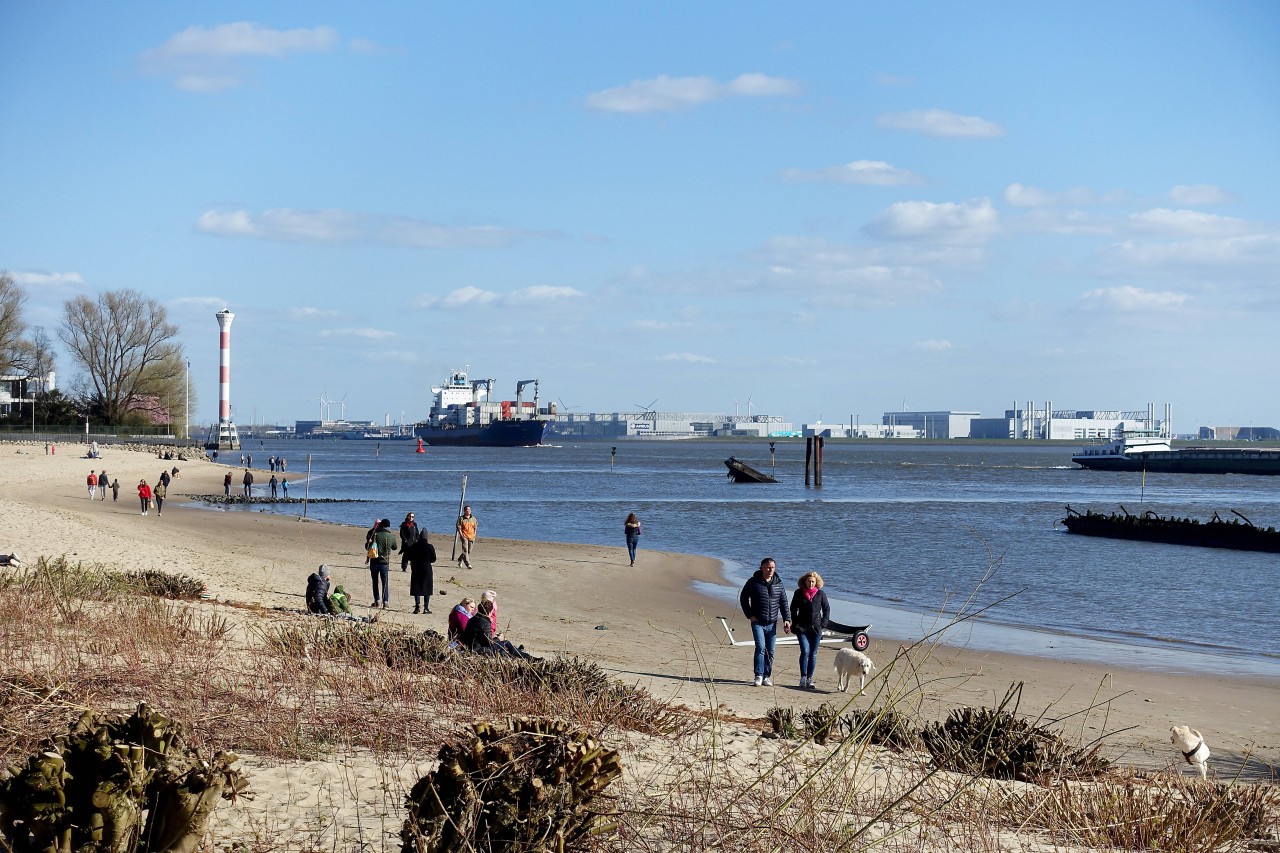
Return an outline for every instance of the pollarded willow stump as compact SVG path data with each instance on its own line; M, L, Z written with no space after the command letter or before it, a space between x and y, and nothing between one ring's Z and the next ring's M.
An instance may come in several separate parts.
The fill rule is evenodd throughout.
M41 754L30 757L25 765L13 766L0 782L0 833L8 850L25 853L190 853L198 845L219 799L231 799L248 787L245 778L231 766L238 757L224 751L204 759L185 743L185 727L142 704L128 717L103 717L88 711L65 734L52 740Z
M617 825L592 807L592 800L622 773L618 754L561 721L515 717L503 725L475 722L470 741L442 746L439 768L418 780L406 800L408 816L401 834L403 853L452 853L475 850L484 853L561 853L583 849L589 837L613 830Z

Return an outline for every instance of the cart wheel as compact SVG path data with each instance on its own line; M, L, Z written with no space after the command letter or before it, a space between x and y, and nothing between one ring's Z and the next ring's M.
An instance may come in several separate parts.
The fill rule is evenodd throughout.
M864 632L860 631L853 636L853 645L854 649L860 652L865 652L869 645L869 636Z

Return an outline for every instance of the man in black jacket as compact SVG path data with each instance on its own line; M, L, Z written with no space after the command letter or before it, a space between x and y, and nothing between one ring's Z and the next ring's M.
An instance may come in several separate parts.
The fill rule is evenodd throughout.
M784 633L790 629L790 616L784 584L776 572L776 562L772 557L766 557L761 562L759 570L746 582L740 594L740 605L744 614L750 621L755 645L754 668L754 686L772 686L771 678L778 619L782 619Z

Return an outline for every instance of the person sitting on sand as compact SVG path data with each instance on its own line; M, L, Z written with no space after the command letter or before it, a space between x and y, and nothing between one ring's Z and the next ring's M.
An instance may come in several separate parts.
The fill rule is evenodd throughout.
M308 577L305 597L308 611L314 614L323 615L330 615L330 610L328 604L330 582L329 577L329 567L323 564Z
M448 623L447 636L450 641L459 641L471 617L477 610L476 602L468 597L464 597L450 612Z
M328 602L330 612L339 615L351 613L350 606L350 597L341 585L335 587L333 592L329 597Z
M463 631L460 640L461 644L474 653L492 656L496 654L493 638L493 617L494 605L492 601L487 599L482 599L478 604L476 613L469 618Z

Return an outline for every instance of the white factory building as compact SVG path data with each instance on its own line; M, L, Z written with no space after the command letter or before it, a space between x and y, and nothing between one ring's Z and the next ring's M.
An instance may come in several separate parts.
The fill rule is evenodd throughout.
M1166 403L1162 417L1157 417L1153 404L1140 411L1054 409L1051 403L1037 404L1030 402L1005 411L1003 417L984 418L977 411L895 411L883 413L880 424L865 424L852 417L849 422L834 424L820 422L803 424L803 436L821 436L829 438L963 439L1066 440L1083 441L1120 438L1125 432L1142 431L1172 437L1171 406Z
M548 429L548 435L560 438L686 438L721 436L772 437L787 437L796 435L791 425L778 416L756 414L744 416L715 413L699 413L643 411L610 413L558 413Z

